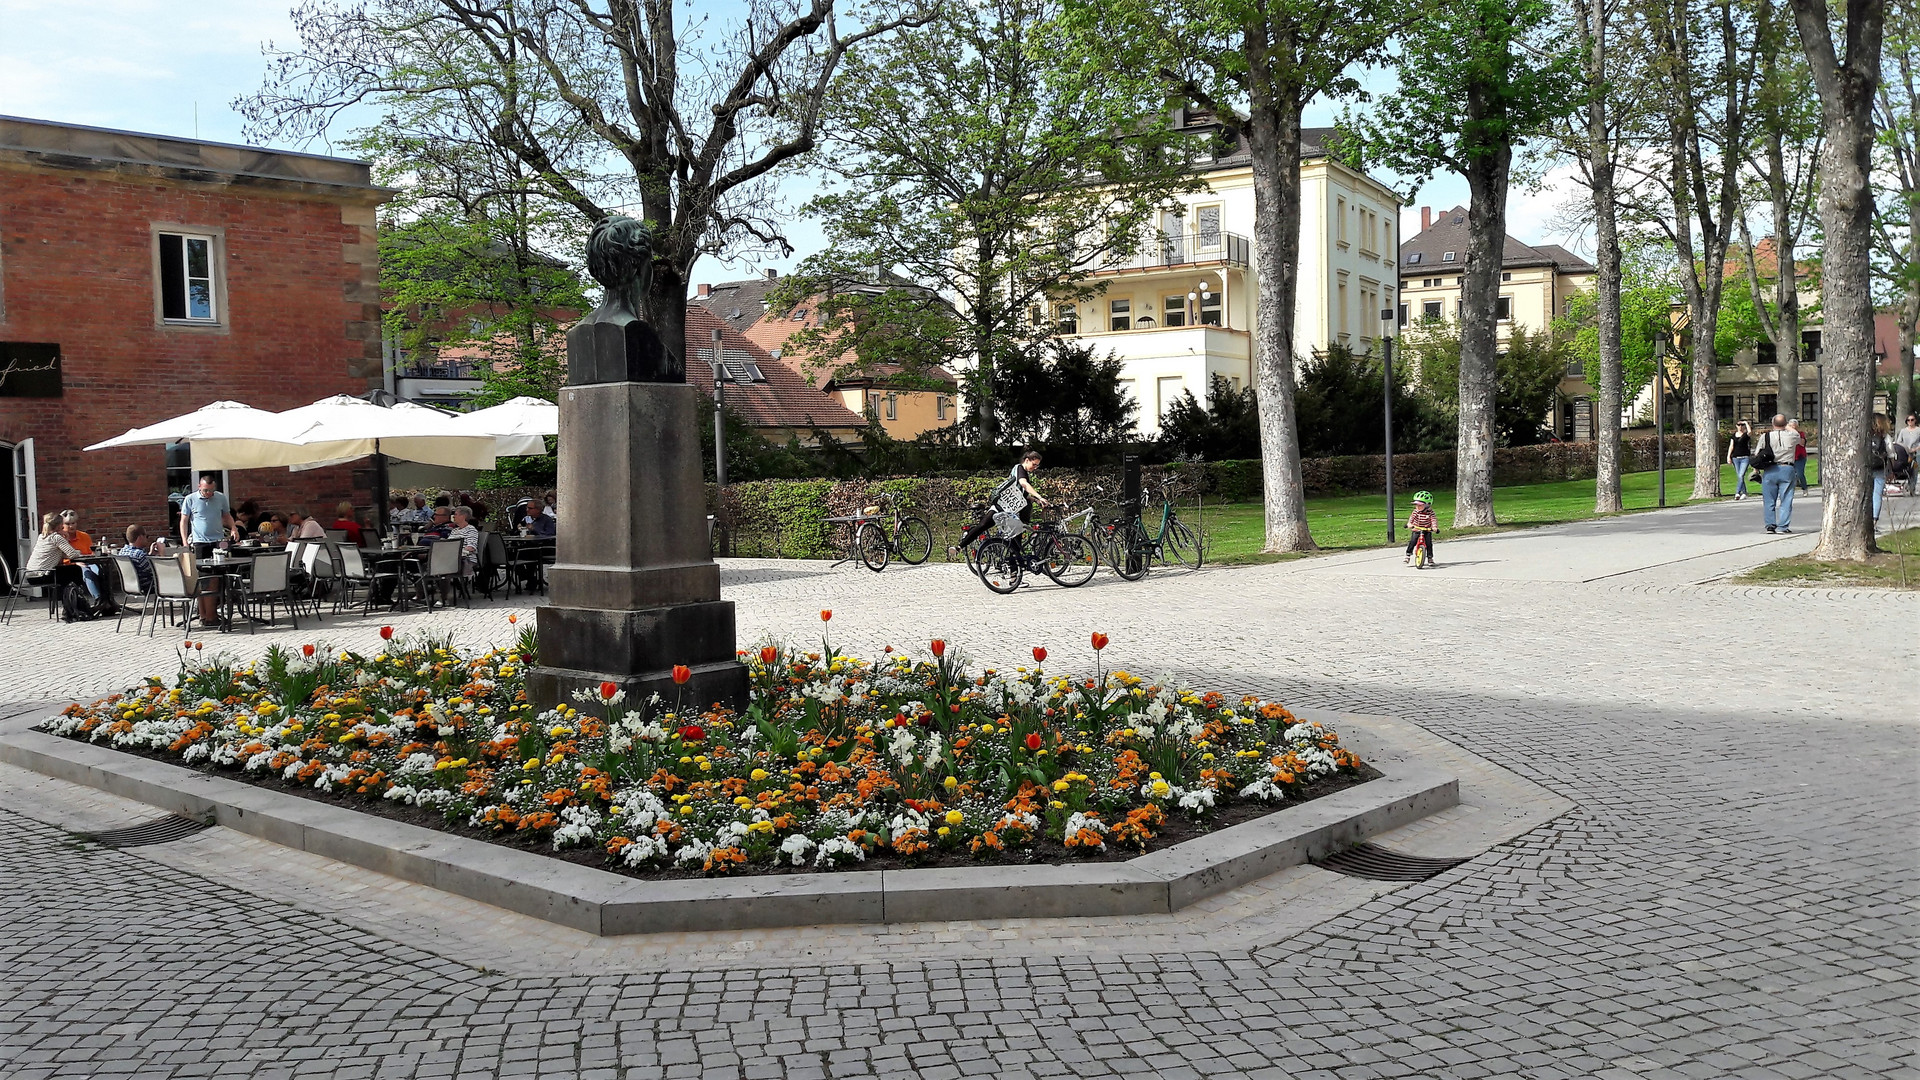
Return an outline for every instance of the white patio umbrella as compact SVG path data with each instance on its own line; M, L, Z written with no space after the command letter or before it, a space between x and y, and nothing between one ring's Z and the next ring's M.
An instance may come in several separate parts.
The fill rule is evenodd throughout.
M232 469L305 466L342 462L376 454L435 465L484 470L495 468L498 437L453 427L454 418L435 410L412 406L385 407L348 395L338 395L276 415L279 425L300 433L292 439L238 439L218 438L194 441L195 467Z
M116 437L85 447L89 451L121 447L163 445L209 439L242 439L291 445L306 431L297 425L289 425L281 415L237 402L224 400L211 403L193 412L130 430Z
M498 405L458 415L454 419L456 425L468 430L501 436L532 437L557 436L559 432L559 412L557 404L539 398L523 396L511 399ZM526 452L536 454L546 452L542 442L539 448ZM503 451L503 456L516 456Z

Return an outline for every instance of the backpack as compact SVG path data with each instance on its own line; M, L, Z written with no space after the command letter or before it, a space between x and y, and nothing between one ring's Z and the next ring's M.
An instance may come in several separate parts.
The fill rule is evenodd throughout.
M1749 461L1749 468L1756 472L1763 472L1778 463L1772 446L1771 429L1761 435L1753 451Z
M63 620L69 622L90 620L95 617L99 609L97 604L82 584L69 583L62 588L60 599Z

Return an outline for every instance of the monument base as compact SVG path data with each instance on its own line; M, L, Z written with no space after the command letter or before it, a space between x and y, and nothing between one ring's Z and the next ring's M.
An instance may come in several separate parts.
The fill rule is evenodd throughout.
M613 682L628 692L629 700L657 692L668 702L682 701L690 708L722 703L737 710L745 706L748 673L736 657L734 604L729 601L713 600L629 610L551 606L539 610L538 635L540 664L527 672L527 697L538 706L570 702L573 690L585 687L597 692L602 682ZM684 690L671 682L671 668L677 664L687 665L694 673Z
M526 672L526 690L530 701L573 704L576 689L598 697L603 683L611 682L626 693L625 707L631 708L657 693L669 710L680 704L686 714L694 714L719 702L737 710L744 706L748 688L747 669L735 660L719 663L689 665L693 674L685 686L674 684L670 670L623 675L615 673L537 666Z

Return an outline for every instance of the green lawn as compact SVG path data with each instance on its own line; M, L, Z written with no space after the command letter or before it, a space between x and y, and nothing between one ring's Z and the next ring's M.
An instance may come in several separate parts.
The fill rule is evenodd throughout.
M1806 556L1779 559L1742 574L1736 580L1747 583L1794 586L1920 588L1920 529L1910 528L1880 536L1876 541L1882 552L1861 563L1847 562L1823 563Z
M1594 483L1591 479L1495 488L1495 513L1504 526L1537 525L1593 518ZM1306 508L1313 539L1323 549L1359 548L1385 545L1385 494L1367 495L1308 498ZM1210 560L1229 563L1274 558L1258 555L1264 541L1263 504L1256 502L1207 505L1202 513ZM1622 477L1622 503L1629 512L1658 506L1658 476L1657 472L1628 473ZM1491 531L1486 529L1455 530L1450 527L1456 495L1451 488L1433 491L1442 538ZM1667 470L1667 506L1687 503L1693 479L1693 469ZM1405 540L1404 522L1412 507L1410 493L1396 495L1397 536ZM1721 489L1730 493L1735 489L1732 466L1722 466ZM1817 482L1817 462L1809 464L1809 482ZM1749 478L1749 490L1757 495L1757 482Z

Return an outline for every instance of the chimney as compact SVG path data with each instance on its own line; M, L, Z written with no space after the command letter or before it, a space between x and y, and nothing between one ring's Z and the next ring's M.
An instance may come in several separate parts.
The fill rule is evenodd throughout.
M766 280L771 281L777 279L778 273L775 269L770 268L765 271L765 276Z
M710 297L712 286L708 283L702 283L697 286L698 293L698 297L703 299Z
M1423 232L1430 227L1432 220L1432 211L1430 206L1421 206L1421 228Z

